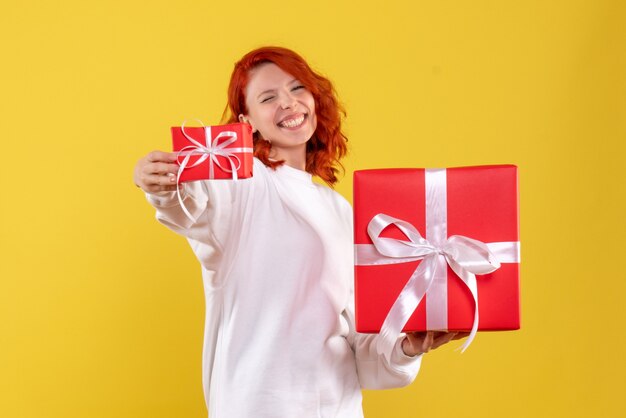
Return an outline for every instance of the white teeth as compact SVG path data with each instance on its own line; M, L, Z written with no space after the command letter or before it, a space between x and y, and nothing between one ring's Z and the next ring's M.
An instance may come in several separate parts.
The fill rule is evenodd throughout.
M281 126L291 128L296 127L302 124L306 116L302 115L298 117L297 118L284 121L279 124Z

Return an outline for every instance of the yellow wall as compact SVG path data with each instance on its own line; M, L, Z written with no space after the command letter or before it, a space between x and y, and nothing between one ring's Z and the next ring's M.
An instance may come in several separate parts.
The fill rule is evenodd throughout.
M482 334L463 356L448 346L428 355L416 383L402 390L365 393L366 417L617 417L626 414L622 399L625 364L624 252L626 101L626 8L623 1L371 1L245 2L176 1L60 1L4 2L0 9L2 60L0 67L1 176L0 241L0 417L63 417L205 417L200 368L204 306L199 267L185 241L156 223L151 209L131 181L132 166L141 155L152 149L169 149L169 127L196 116L211 124L218 121L225 102L226 83L235 60L253 47L275 43L296 49L333 80L349 114L346 126L351 146L346 176L337 189L349 198L353 169L377 167L428 167L507 163L519 164L521 183L523 329L517 332Z

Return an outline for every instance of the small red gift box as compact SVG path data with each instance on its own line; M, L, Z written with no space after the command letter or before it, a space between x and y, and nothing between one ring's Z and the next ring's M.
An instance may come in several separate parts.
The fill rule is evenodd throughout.
M178 152L178 162L180 166L180 171L178 177L178 183L206 179L232 179L252 177L253 157L253 148L251 128L249 124L236 123L227 125L199 127L171 127L174 152Z
M401 331L447 330L452 331L511 330L520 328L519 283L519 249L517 167L509 165L441 169L388 169L355 171L354 176L355 292L356 328L358 332L388 334L389 342Z

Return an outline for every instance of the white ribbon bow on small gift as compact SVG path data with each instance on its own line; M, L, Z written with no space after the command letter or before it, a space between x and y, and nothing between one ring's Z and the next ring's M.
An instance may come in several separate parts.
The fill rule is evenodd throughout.
M355 265L378 265L402 263L422 260L413 273L391 308L381 328L376 350L389 359L397 338L424 296L428 294L429 302L427 306L427 330L447 330L447 264L469 289L473 297L475 309L474 321L469 337L461 348L463 352L472 342L477 332L479 323L478 299L476 275L489 274L499 268L501 262L519 262L519 242L499 242L486 244L480 241L460 235L447 236L446 169L426 169L426 221L427 239L423 238L417 229L411 223L383 214L376 214L369 223L367 230L373 244L355 244ZM407 236L408 241L391 238L381 237L381 233L390 225L394 225Z
M179 167L177 175L177 194L180 205L186 215L190 220L195 221L183 202L180 191L180 177L185 169L197 166L209 159L209 179L214 179L214 166L216 165L224 172L232 173L232 180L238 180L237 170L241 167L241 161L235 153L252 153L254 148L246 147L228 147L239 139L236 131L224 131L212 138L211 126L205 126L200 120L196 120L204 129L204 144L191 137L185 130L185 125L186 121L181 124L181 130L183 134L192 145L187 146L178 151L177 156ZM230 167L224 167L218 158L218 156L224 157L228 160ZM188 164L192 156L201 156L192 164ZM180 157L185 157L182 161Z

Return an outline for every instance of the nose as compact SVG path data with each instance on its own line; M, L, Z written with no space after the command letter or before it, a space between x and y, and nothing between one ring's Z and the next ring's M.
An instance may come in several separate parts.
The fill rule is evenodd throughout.
M282 95L281 102L281 108L284 109L289 109L294 110L297 105L297 101L295 97L290 92L286 92Z

